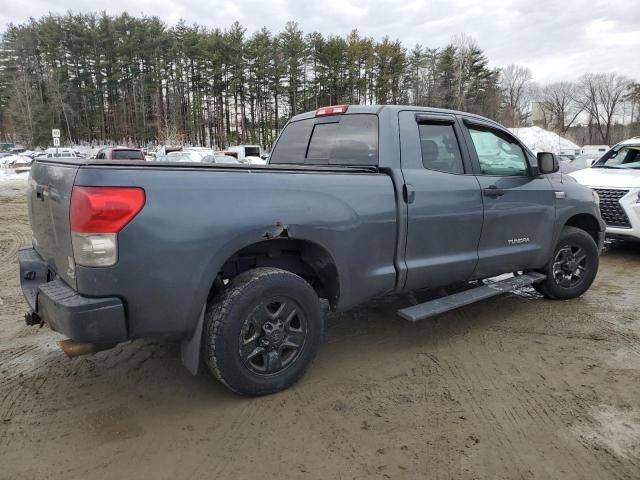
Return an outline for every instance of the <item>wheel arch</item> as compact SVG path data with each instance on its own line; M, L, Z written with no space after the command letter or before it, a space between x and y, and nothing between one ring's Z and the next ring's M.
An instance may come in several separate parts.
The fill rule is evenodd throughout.
M209 270L210 274L206 283L207 289L197 322L190 338L182 342L181 351L182 363L194 375L198 373L205 306L231 279L244 272L259 267L274 267L297 274L307 281L321 298L327 299L331 308L335 309L340 301L341 284L337 265L333 257L326 248L310 240L290 238L287 228L283 226L276 226L276 228L256 237L255 235L248 236L242 241L235 243L243 246L228 254L220 256L224 259L219 261Z
M589 213L577 213L568 218L563 226L571 226L586 231L591 236L598 247L601 247L599 232L601 231L600 227L600 223L594 215Z
M332 308L336 307L340 298L340 281L336 262L327 249L316 243L305 239L294 239L286 235L286 230L277 236L269 237L242 247L227 257L222 264L216 277L211 283L210 296L215 294L227 281L248 270L261 267L272 267L282 269L298 275L305 279L314 289L320 298L327 299Z

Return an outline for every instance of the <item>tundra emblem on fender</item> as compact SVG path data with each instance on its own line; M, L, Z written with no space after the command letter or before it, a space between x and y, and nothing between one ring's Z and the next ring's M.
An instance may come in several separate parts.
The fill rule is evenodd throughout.
M508 242L509 245L516 245L520 244L529 243L530 242L530 238L528 237L523 237L521 238L509 239Z

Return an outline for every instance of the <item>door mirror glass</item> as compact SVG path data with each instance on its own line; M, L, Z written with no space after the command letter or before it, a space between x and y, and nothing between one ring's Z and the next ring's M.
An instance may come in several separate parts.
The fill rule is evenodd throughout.
M555 154L548 152L539 152L537 155L539 169L540 173L545 174L554 173L559 170L559 165L558 160Z

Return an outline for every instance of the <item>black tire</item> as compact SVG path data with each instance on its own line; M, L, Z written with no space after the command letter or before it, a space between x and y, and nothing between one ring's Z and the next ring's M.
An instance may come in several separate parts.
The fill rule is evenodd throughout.
M205 362L214 376L233 392L246 396L259 396L277 392L289 387L301 378L315 357L323 336L324 320L319 299L312 287L299 276L287 271L275 268L257 268L238 275L217 295L209 302L205 316L203 339L203 354Z
M549 262L541 271L547 275L546 280L533 286L536 290L547 298L564 300L578 297L588 290L596 277L599 265L599 253L597 245L591 236L583 230L566 226L563 230Z

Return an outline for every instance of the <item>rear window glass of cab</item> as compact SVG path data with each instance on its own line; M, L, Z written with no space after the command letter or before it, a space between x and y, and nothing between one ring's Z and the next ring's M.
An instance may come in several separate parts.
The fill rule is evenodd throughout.
M289 123L282 132L269 159L269 164L285 164L378 166L378 116L371 114L346 114L306 119Z

